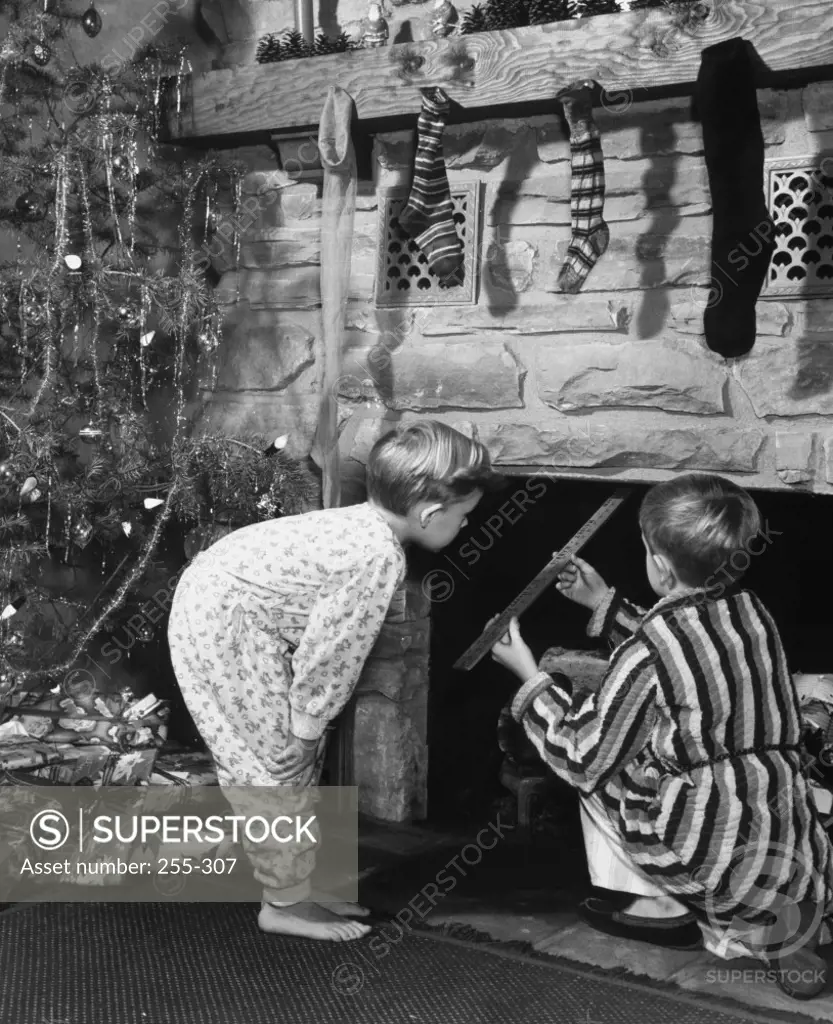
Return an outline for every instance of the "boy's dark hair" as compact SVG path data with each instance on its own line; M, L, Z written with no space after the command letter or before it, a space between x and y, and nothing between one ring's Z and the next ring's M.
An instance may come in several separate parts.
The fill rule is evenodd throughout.
M700 587L707 585L717 571L723 567L733 580L739 579L748 564L749 558L738 570L733 558L736 553L748 550L749 542L760 532L761 522L759 510L749 493L729 480L711 474L687 474L654 486L643 499L639 516L640 527L650 549L669 558L681 582L689 586Z
M412 423L389 432L375 443L368 458L366 477L368 499L398 515L405 515L418 503L424 501L446 504L463 500L477 491L492 491L504 486L504 478L493 470L488 452L483 444L438 421L426 420Z

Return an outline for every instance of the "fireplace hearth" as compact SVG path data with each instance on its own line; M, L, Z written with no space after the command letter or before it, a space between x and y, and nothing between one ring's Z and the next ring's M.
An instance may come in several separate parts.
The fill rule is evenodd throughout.
M549 479L540 477L512 478L506 492L484 499L453 546L437 556L412 554L412 577L420 579L432 599L428 731L428 817L437 821L481 816L505 795L498 779L502 758L496 737L499 714L516 689L512 676L486 656L471 672L456 672L451 665L477 636L488 619L502 610L615 489L615 484ZM748 567L743 585L756 592L777 621L793 673L829 672L833 667L828 608L823 596L833 565L833 503L829 498L808 494L753 491L769 541ZM646 607L656 600L647 583L637 514L648 485L635 485L628 501L588 544L581 554L606 580ZM579 651L600 651L596 641L586 636L587 611L562 598L553 586L521 618L522 632L537 658L554 646Z

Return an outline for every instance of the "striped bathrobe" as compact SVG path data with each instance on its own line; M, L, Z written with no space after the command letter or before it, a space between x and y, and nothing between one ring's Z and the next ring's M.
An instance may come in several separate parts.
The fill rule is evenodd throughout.
M523 685L511 709L550 768L584 794L597 793L631 860L659 886L721 926L766 923L784 907L805 899L815 900L828 914L833 908L832 853L801 770L800 729L797 699L775 623L756 596L746 591L714 599L704 591L662 599L648 612L624 600L615 590L610 590L591 618L587 634L607 638L615 648L599 692L572 698L568 679L541 673Z

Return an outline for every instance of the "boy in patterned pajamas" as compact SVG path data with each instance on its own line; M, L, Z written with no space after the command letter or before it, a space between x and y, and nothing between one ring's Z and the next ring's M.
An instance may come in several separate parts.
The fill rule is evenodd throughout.
M257 523L231 533L195 558L182 577L173 601L168 632L173 666L186 704L215 761L221 787L314 786L318 782L328 726L346 705L406 572L405 546L412 543L437 552L452 542L483 495L500 483L484 447L438 421L424 421L391 432L374 444L367 463L367 502ZM314 843L304 848L268 848L246 845L256 878L265 886L258 924L264 931L333 940L356 939L368 931L368 925L345 918L368 913L356 904L310 902ZM238 813L245 813L239 788L229 797Z
M573 696L568 678L541 673L514 620L509 633L493 648L493 657L523 680L511 711L552 771L579 789L588 866L594 886L631 895L624 905L593 897L582 904L582 917L599 931L676 948L706 947L723 959L750 954L768 965L771 976L788 995L808 999L825 988L826 965L816 952L824 917L833 911L833 857L801 767L799 706L777 627L756 596L735 586L741 568L766 547L758 509L747 492L721 477L689 474L650 489L639 513L649 584L660 599L649 611L627 602L578 557L560 574L559 591L592 611L588 634L607 638L615 648L599 692Z

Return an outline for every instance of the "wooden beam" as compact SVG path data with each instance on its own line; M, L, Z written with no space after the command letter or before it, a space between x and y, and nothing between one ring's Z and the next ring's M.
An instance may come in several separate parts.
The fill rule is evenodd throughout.
M256 64L195 74L185 81L181 113L172 112L168 123L171 139L184 141L273 131L316 128L329 86L337 84L353 96L359 121L375 121L415 115L420 107L420 87L442 86L459 105L491 117L495 107L545 102L572 80L593 79L618 103L623 91L691 86L696 80L703 48L739 35L751 43L768 71L779 72L833 66L833 4L828 0L707 0L700 4L602 16L506 31L491 32L263 65Z

